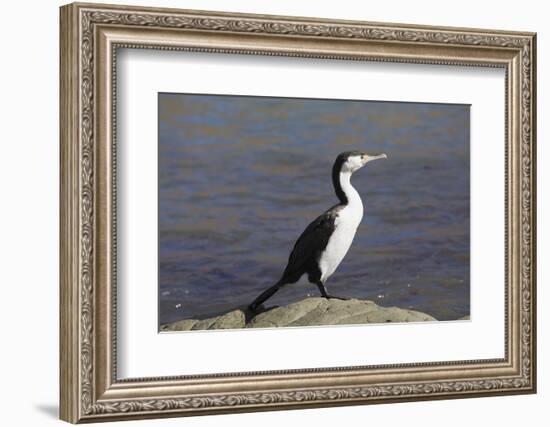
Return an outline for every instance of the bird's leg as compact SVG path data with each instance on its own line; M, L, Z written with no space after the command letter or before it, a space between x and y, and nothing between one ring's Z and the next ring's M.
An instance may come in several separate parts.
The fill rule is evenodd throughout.
M317 281L316 284L318 287L320 291L322 297L327 298L329 298L329 294L328 294L326 289L324 285L321 281Z
M316 284L320 290L321 296L327 299L332 299L347 300L348 298L336 296L332 295L327 292L327 290L322 281L317 281Z

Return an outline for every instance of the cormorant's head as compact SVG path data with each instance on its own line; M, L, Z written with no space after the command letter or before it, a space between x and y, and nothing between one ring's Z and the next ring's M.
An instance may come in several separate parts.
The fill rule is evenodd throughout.
M358 170L364 166L370 161L383 158L387 158L386 154L370 155L366 153L357 151L351 151L347 152L344 152L338 155L333 168L341 172L347 172L352 173Z

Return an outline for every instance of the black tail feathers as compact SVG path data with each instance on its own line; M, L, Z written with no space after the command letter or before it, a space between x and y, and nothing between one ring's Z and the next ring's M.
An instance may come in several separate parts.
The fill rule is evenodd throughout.
M279 282L267 289L263 292L249 305L249 309L253 311L256 311L258 307L277 292L280 288L286 284L283 280L280 280Z

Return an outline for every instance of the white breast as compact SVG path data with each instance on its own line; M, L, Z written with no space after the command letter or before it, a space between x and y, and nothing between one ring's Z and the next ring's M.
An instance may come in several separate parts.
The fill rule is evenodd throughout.
M362 204L350 204L341 209L335 221L335 229L329 240L326 248L319 260L319 265L321 272L321 281L324 283L334 272L348 251L353 241L357 228L362 220L363 212Z

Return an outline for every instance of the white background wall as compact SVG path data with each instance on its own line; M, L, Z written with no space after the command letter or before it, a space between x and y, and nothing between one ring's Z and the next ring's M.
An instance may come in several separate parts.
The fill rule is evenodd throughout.
M56 0L7 2L2 5L2 57L0 85L1 124L0 129L0 312L2 329L0 359L1 420L3 425L45 426L57 424L58 380L58 73L58 6L63 4ZM538 31L538 118L538 166L539 217L538 234L538 286L539 318L538 323L539 393L535 395L485 398L385 405L258 413L196 418L130 422L123 425L162 425L213 426L217 425L270 426L312 424L318 426L347 425L397 425L402 422L412 426L457 426L490 424L499 426L526 425L535 426L547 424L550 380L547 367L550 343L547 330L550 320L547 306L550 302L547 286L550 270L545 260L550 254L548 222L542 221L550 215L550 196L547 189L550 175L543 167L550 162L550 151L545 143L550 129L542 118L550 115L547 77L550 73L550 34L543 3L535 0L486 2L465 0L459 2L413 1L361 2L356 0L320 1L278 0L266 1L224 0L148 1L132 0L133 4L214 10L425 24Z

